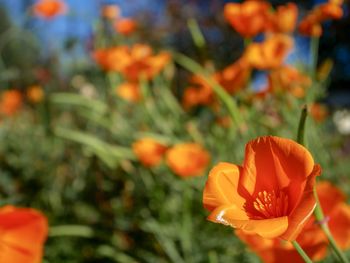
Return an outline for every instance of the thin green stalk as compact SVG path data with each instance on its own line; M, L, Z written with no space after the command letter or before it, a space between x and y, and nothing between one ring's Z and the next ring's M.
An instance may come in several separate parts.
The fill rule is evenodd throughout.
M217 83L203 67L193 60L186 56L178 53L174 53L173 56L175 61L188 70L194 74L199 76L203 78L213 89L215 93L223 103L226 107L232 120L237 126L241 135L243 133L242 128L244 127L242 118L235 100L229 95L221 85Z
M321 229L323 230L327 237L333 250L338 257L342 263L350 263L341 250L337 245L329 229L322 210L315 185L313 189L316 202L316 207L314 213L314 214L316 218L320 224ZM301 113L298 129L297 142L301 144L301 145L305 145L304 137L305 131L305 124L307 116L307 107L305 104L304 106Z
M297 142L302 145L305 145L305 135L304 137L305 131L305 126L307 115L307 105L304 105L302 108L302 109L299 121L297 137Z
M183 186L184 192L183 210L182 221L181 242L185 261L188 262L192 262L192 229L193 229L192 225L192 221L191 208L193 196L193 189L192 189L190 184L186 181L184 181L184 188Z
M326 235L328 239L333 250L338 257L341 263L350 263L346 256L344 254L338 246L335 241L331 232L329 228L320 204L316 189L314 186L314 194L316 201L317 204L314 213L315 216L320 225L321 228Z
M79 225L63 225L59 226L54 226L50 227L49 237L69 236L73 236L86 238L90 238L94 236L94 232L92 228L87 226Z
M305 252L297 242L298 241L293 241L290 243L292 243L294 247L297 251L299 254L303 259L306 263L313 263L313 262L308 256Z
M313 83L315 80L316 82L317 65L318 57L319 41L319 37L312 37L311 40L311 74Z

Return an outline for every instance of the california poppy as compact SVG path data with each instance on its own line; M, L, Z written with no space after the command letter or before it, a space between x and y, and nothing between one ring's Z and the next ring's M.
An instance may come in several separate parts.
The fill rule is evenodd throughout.
M243 56L251 67L262 70L277 68L281 66L288 53L290 52L293 46L293 41L291 37L284 35L280 34L276 34L268 38L262 43L253 43L248 46L244 52Z
M65 14L67 11L67 6L64 1L58 0L39 0L39 1L35 3L33 7L34 13L36 16L41 17L47 19L51 19L59 15Z
M29 101L33 103L38 103L42 101L44 97L44 92L41 86L37 85L33 85L29 87L28 88L26 94Z
M327 107L325 105L318 103L312 103L309 110L310 114L315 121L321 123L319 122L323 122L326 119L329 114Z
M17 90L9 90L2 93L0 103L0 114L2 114L6 116L10 116L14 114L21 108L22 104L22 94Z
M132 146L133 151L137 157L144 166L151 167L159 165L162 160L163 157L167 148L166 146L151 138L143 138L133 143Z
M265 31L267 23L268 15L269 10L270 6L267 2L263 1L254 0L250 0L242 3L227 3L224 8L224 14L225 18L235 30L245 38L251 38Z
M223 224L268 238L279 237L286 240L294 240L302 229L307 219L312 213L316 204L313 192L313 187L315 180L315 176L320 174L320 166L315 164L313 158L306 148L291 140L272 136L266 136L250 141L246 146L244 162L242 166L228 163L220 163L211 170L203 194L203 206L211 212L208 219L213 222Z
M23 263L36 263L41 262L43 251L43 245L47 237L48 231L48 223L46 217L36 210L27 208L18 208L11 206L7 206L0 208L0 262Z
M107 19L114 20L112 19L117 19L120 15L121 10L120 9L118 5L112 4L107 4L109 5L104 5L101 10L101 16Z
M326 21L332 19L340 19L343 15L343 11L341 5L342 5L342 1L335 0L331 0L326 3L321 4L316 6L311 10L309 14L306 15L299 25L299 30L301 34L308 36L316 37L320 37L322 33L322 29L321 24Z
M175 174L181 177L201 176L204 172L208 165L210 160L210 156L208 152L200 145L195 143L182 143L174 146L167 151L166 156L166 163Z
M126 36L131 34L135 31L137 26L136 22L132 19L128 18L125 18L121 19L117 19L119 20L115 21L114 26L115 29L118 33Z
M296 24L298 16L298 9L296 4L292 3L288 3L285 5L281 5L277 7L275 12L270 14L269 19L270 17L270 28L273 32L284 33L290 33L294 31Z
M141 100L141 92L138 84L130 82L126 82L121 84L116 88L116 94L121 98L129 102L137 102Z
M311 216L300 234L296 239L299 244L312 260L321 260L326 256L328 243L327 238L319 226L320 223L325 223L328 219L329 228L337 243L342 249L346 249L350 247L350 241L348 238L350 234L350 206L345 203L345 195L339 189L328 182L319 182L316 187L320 202L322 208L326 217L325 222L317 222L314 216ZM281 262L292 263L302 263L304 262L291 244L279 239L265 239L255 234L250 234L238 229L235 234L243 241L256 253L262 258L265 263L277 263Z

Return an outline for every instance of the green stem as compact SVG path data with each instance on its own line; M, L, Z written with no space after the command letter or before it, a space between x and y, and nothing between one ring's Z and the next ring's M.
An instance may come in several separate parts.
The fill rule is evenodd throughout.
M311 54L312 58L311 65L311 71L312 81L315 82L316 80L317 65L318 57L319 41L319 37L314 37L312 38L311 39Z
M305 126L307 115L307 105L304 105L302 108L302 109L299 121L297 137L297 142L302 145L305 145L305 141L304 137L305 133Z
M306 263L313 263L313 262L308 256L305 252L297 242L298 241L293 241L290 243L292 243L294 247L297 251L299 254L303 259Z
M90 238L94 236L94 232L92 228L87 226L79 225L64 225L60 226L54 226L50 227L49 237L70 236L75 236L79 237Z
M213 89L213 90L226 107L232 120L237 126L241 135L243 133L244 123L236 102L225 90L221 85L217 83L203 67L193 60L186 56L178 53L174 53L173 56L176 62L194 74L199 76L203 78Z
M338 246L335 241L326 221L324 214L320 205L320 202L317 194L316 187L314 187L314 194L316 201L317 204L314 213L315 216L320 225L321 228L327 237L333 250L338 257L341 263L350 263L349 261Z

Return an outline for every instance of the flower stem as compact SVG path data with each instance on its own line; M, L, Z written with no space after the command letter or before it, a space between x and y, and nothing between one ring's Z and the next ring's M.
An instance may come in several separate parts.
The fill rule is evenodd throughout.
M294 247L297 251L299 254L303 259L306 263L311 263L313 262L308 256L305 252L297 242L298 241L293 241L290 243L292 243Z
M343 253L336 243L325 219L319 200L316 190L315 186L314 188L314 193L317 205L316 206L314 213L315 216L320 225L321 228L327 237L333 250L338 257L341 263L350 263L349 261Z
M305 146L305 141L304 137L305 131L305 126L307 115L307 105L304 105L302 108L302 109L299 121L297 137L297 142L300 144Z

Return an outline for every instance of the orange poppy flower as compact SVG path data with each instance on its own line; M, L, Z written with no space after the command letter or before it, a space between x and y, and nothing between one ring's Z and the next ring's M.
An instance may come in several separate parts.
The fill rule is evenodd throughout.
M0 113L6 116L10 116L13 115L21 108L22 104L22 94L17 90L9 90L2 93L0 103Z
M328 114L328 110L326 106L319 103L313 103L309 109L310 114L315 121L321 123L319 122L323 122L327 117L329 113Z
M286 91L290 92L293 95L297 98L301 98L305 97L305 91L311 84L311 80L308 76L303 74L294 67L287 65L289 66L283 66L277 69L270 72L269 76L269 82L267 92L276 93L282 93Z
M27 92L26 94L29 101L33 103L38 103L42 101L44 97L44 92L41 86L35 85L28 87Z
M135 82L139 81L142 76L149 80L153 78L155 75L159 74L166 65L170 60L170 56L168 52L160 52L159 54L155 55L152 54L152 49L147 45L140 44L136 44L130 47L126 46L110 47L112 48L100 49L96 50L93 54L93 57L98 64L105 70L109 71L113 71L121 73L127 80L131 82Z
M108 5L104 5L101 10L101 14L103 18L110 19L110 20L117 19L120 15L121 11L118 5L110 4Z
M0 262L23 263L36 263L41 262L43 251L43 245L47 237L48 231L48 225L46 217L36 210L27 208L18 208L11 206L6 206L1 208L0 209L0 230L1 234L0 239Z
M251 38L265 31L268 17L268 13L270 6L267 2L263 1L254 0L250 0L242 3L227 3L224 8L224 14L225 18L236 31L245 38Z
M119 19L114 23L114 27L116 31L118 33L126 36L131 34L135 31L137 26L136 22L132 19L128 18L122 18L124 19Z
M261 43L253 43L248 46L244 52L243 56L251 67L256 68L262 70L271 69L280 67L293 46L293 39L285 35L274 35Z
M167 148L166 146L151 138L144 138L139 140L132 144L132 147L133 151L137 157L144 166L151 167L159 165L165 153Z
M47 19L51 19L59 15L65 14L68 10L67 6L64 1L58 0L39 0L39 1L35 3L33 7L34 13L36 16L41 17Z
M298 9L296 4L292 3L287 3L286 5L282 5L277 7L276 12L271 14L270 17L271 28L273 32L286 33L290 33L294 31L296 24L298 16Z
M268 238L279 237L286 240L294 240L302 229L306 220L312 213L316 204L312 190L315 180L315 176L320 174L320 166L315 164L313 158L306 148L291 140L272 136L265 136L251 141L246 145L245 158L242 166L228 163L220 163L211 170L203 194L203 204L211 213L208 218L212 222L223 224Z
M316 187L320 202L327 219L329 220L328 222L330 230L340 248L344 249L344 250L350 247L350 241L348 237L350 236L350 206L345 203L346 199L344 193L328 182L319 182ZM291 244L288 243L279 239L265 239L257 235L247 233L244 231L240 230L236 232L237 236L243 241L256 253L262 258L265 263L277 263L281 262L292 263L302 263L304 262ZM327 238L316 221L313 215L308 221L300 234L296 240L312 260L318 261L326 257L328 242Z
M307 36L320 37L322 33L322 29L321 24L325 21L332 19L340 19L343 15L343 11L341 6L343 1L333 0L335 1L331 0L326 3L318 5L301 21L299 25L299 29L300 33Z
M140 89L138 84L129 82L127 82L119 85L116 89L116 94L121 98L129 102L137 102L141 100L141 94Z
M183 143L181 144L177 144L167 151L166 156L166 163L175 174L181 177L202 176L210 160L210 156L208 152L200 145L195 143Z

